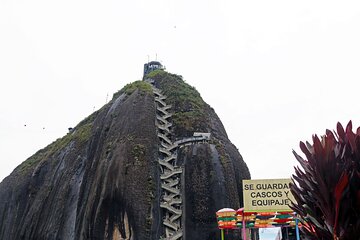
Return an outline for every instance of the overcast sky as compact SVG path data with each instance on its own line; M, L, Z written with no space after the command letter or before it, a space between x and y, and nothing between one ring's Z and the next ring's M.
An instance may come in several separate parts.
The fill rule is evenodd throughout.
M232 142L236 145L247 164L254 179L265 178L286 178L291 176L295 163L292 148L299 152L298 141L311 139L312 133L323 134L327 128L334 129L338 121L345 124L351 119L356 127L360 125L359 91L360 41L360 4L356 1L228 1L201 0L85 1L68 0L56 1L32 1L0 0L0 181L12 172L15 167L38 150L66 134L68 129L105 104L108 98L126 84L142 78L143 65L148 58L161 60L169 72L182 75L187 83L196 87L206 102L213 107L221 119Z

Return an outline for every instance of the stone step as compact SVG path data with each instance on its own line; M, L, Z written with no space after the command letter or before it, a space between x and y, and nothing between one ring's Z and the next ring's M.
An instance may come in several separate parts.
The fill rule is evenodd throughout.
M172 187L169 187L171 186L165 184L161 184L161 188L166 190L172 193L176 194L180 194L180 189Z
M172 151L176 148L179 147L177 146L179 145L175 144L170 145L165 142L166 141L161 141L160 143L162 147L166 149L168 151Z
M182 173L182 169L180 168L174 168L174 170L172 171L166 171L162 174L160 176L161 180L164 180L169 178L177 174L181 174Z
M165 115L160 116L162 115L157 114L157 119L163 122L167 121L168 118L172 117L172 115L173 114L169 113Z
M161 165L172 171L174 170L174 166L166 161L164 160L159 159L158 161L160 165Z
M163 185L166 185L168 187L173 187L179 184L179 178L174 178L176 179L167 178L169 179L164 180Z
M180 239L183 235L182 229L180 229L177 231L176 232L172 231L168 228L167 230L166 228L166 237L162 239L165 240L175 240ZM170 230L171 232L171 233L169 232Z
M167 148L161 147L159 148L159 152L160 152L168 156L171 156L172 154Z
M168 202L172 200L170 199L176 199L181 201L181 197L179 195L178 198L176 194L169 193L171 194L164 193L166 194L164 196L163 194L163 199L164 201L168 201Z
M174 214L179 215L181 216L182 212L182 210L180 209L175 208L166 203L162 203L164 202L160 203L160 207L163 208L167 209L169 211Z
M153 93L157 95L162 95L162 91L160 89L153 87L152 90L153 88Z
M162 106L166 106L167 105L163 100L158 97L155 97L155 101L162 105Z
M163 198L163 200L169 203L169 205L180 204L182 203L182 199L179 197L175 198L176 195L172 194L170 195L165 195Z
M171 105L168 105L164 107L157 107L157 110L163 114L165 115L169 113L167 110L169 110L171 107Z
M170 128L168 128L172 126L171 125L170 123L169 125L171 126L162 125L161 125L157 123L156 124L157 128L163 131L167 134L171 134Z
M166 125L171 124L171 123L162 117L158 115L156 115L157 120L161 122Z
M160 138L171 146L172 145L174 144L172 142L165 134L159 133L157 134L159 138Z
M180 224L178 223L171 222L169 219L165 219L163 222L164 225L168 227L169 227L175 231L176 231L180 228Z
M156 127L163 129L172 127L173 124L169 122L166 120L165 119L166 123L167 124L163 123L156 122ZM161 118L160 115L159 118Z
M167 97L167 96L160 93L160 94L157 95L159 96L155 97L161 100L165 100Z
M182 216L180 215L174 214L170 217L170 221L174 222L180 218Z
M171 160L176 160L177 159L177 155L176 154L172 154L172 155L165 157L167 158L162 159L163 161L168 162L173 161Z

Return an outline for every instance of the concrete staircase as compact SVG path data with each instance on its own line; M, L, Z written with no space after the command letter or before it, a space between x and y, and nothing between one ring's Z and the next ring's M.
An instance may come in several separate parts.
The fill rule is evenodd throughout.
M158 89L154 86L155 81L151 79L146 79L144 80L153 85L153 92L155 97L156 109L156 120L155 124L157 128L157 135L160 141L158 162L161 170L160 178L162 193L160 201L160 206L163 210L163 224L165 232L161 239L168 240L172 240L183 239L184 234L183 225L181 221L183 213L182 204L183 204L182 197L181 177L183 172L183 168L176 165L177 159L177 149L192 144L206 142L209 140L209 136L201 136L195 136L174 141L171 140L176 138L173 136L171 131L172 123L169 121L172 116L170 112L172 106L166 104L167 97L163 95L160 89Z
M156 124L158 132L157 135L160 141L159 152L159 157L158 161L160 165L161 171L160 180L161 178L162 198L160 201L160 206L164 211L163 223L165 230L165 235L162 239L171 240L181 239L183 235L183 231L181 223L182 209L182 205L180 179L182 172L182 168L177 166L176 165L177 156L176 151L177 145L171 141L172 136L170 128L172 125L169 121L172 115L169 111L171 109L171 105L167 105L165 101L166 100L166 96L162 94L160 90L154 87L153 88L153 92L155 96L156 110L157 108L156 117Z

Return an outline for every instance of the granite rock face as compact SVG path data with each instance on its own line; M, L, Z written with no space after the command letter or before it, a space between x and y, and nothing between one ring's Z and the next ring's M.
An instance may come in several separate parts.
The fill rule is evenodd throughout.
M0 184L0 239L24 239L28 240L57 239L159 239L164 234L163 211L160 207L162 194L160 178L158 129L155 124L156 116L156 106L151 85L144 81L138 81L126 86L116 94L110 102L81 122L66 135L36 153L20 165L6 178ZM224 127L212 108L203 101L198 92L183 81L182 77L162 71L156 71L149 74L149 78L154 79L154 85L168 97L166 101L171 104L173 140L192 136L193 132L204 132L211 133L211 140L201 143L181 147L177 151L177 165L183 168L181 189L183 201L182 225L185 239L213 239L218 234L215 213L219 209L225 207L237 208L242 206L242 195L241 180L250 178L249 170L235 146L228 140Z

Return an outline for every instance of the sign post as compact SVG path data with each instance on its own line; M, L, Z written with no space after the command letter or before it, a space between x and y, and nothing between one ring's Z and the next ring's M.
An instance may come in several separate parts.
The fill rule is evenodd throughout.
M245 220L244 211L242 212L243 216L242 224L243 226L242 230L243 232L243 240L246 240L246 224Z
M221 231L221 240L224 240L224 229L242 229L242 239L246 240L246 228L288 227L296 226L296 236L297 240L300 240L299 231L299 219L289 205L295 200L290 190L291 179L268 179L266 180L243 180L243 199L244 207L239 209L236 211L231 208L223 208L216 212L218 226Z
M290 179L271 179L267 180L243 180L244 212L287 212L292 211L289 206L292 201L296 201L290 191L290 183L293 181Z
M299 225L298 227L299 221L297 215L296 216L296 220L295 218L296 226L296 239L299 240L300 240L299 227Z

